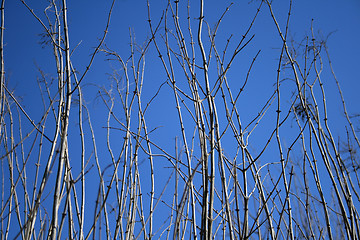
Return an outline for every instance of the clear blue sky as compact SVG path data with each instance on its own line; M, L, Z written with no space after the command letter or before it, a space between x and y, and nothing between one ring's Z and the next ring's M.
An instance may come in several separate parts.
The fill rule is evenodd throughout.
M327 40L335 70L348 101L354 101L358 100L359 81L357 72L359 65L357 57L360 53L360 31L358 27L360 23L360 2L355 0L342 1L330 0L331 1L318 0L314 1L294 1L291 23L291 33L297 40L301 40L304 35L309 33L310 21L314 18L314 27L325 36L332 31L337 31ZM36 86L35 80L38 73L35 67L35 63L47 73L54 71L50 48L43 48L38 44L41 39L39 34L44 32L40 25L20 1L6 1L5 23L6 27L5 36L5 67L10 86L16 89L17 93L27 99L26 103L30 103L36 97L26 92L30 88ZM76 69L82 72L89 60L92 52L102 34L106 21L106 14L110 5L110 1L70 1L68 4L71 47L74 47L80 43L73 55L73 61ZM146 1L134 0L136 1L121 0L116 2L106 43L113 49L122 54L129 54L129 27L135 32L137 43L142 43L148 35ZM253 53L260 49L262 50L259 61L266 58L275 52L272 48L278 48L281 44L278 36L274 34L275 28L269 17L269 11L263 7L253 32L256 36L252 45ZM231 33L240 35L245 28L257 5L256 1L249 5L246 1L235 1L227 17L221 27L225 34L219 37L227 38ZM98 55L92 69L84 83L95 82L100 85L106 85L106 74L111 71L108 63L104 62L104 55ZM231 1L206 1L205 8L209 13L207 22L212 26L217 18ZM274 1L275 13L280 17L280 24L284 25L284 17L286 17L288 5L287 1ZM43 10L47 5L47 1L36 1L27 3L45 21ZM160 1L150 1L153 16L155 20L159 17L164 6ZM352 104L348 106L351 111L357 111L356 106ZM193 2L192 7L195 11L197 3ZM266 69L267 64L261 66Z

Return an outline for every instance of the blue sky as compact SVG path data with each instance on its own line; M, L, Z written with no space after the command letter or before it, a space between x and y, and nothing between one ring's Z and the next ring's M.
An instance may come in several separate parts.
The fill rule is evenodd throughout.
M359 53L358 43L360 34L357 26L360 22L360 1L350 0L345 2L317 0L318 1L294 1L291 24L292 26L291 33L300 39L305 33L309 33L310 20L314 18L314 27L325 35L335 30L328 43L333 58L334 66L339 69L336 74L344 74L342 82L348 87L348 82L358 82L349 80L356 76L351 71L356 71L357 61L353 60ZM16 66L29 69L25 72L32 72L34 61L41 63L43 56L49 53L48 49L40 50L38 34L43 33L39 23L34 19L28 10L24 7L20 1L7 1L7 11L5 16L6 30L5 39L6 45L5 50L7 55L6 66L10 74L15 74L13 78L25 70L16 72ZM85 63L101 35L106 22L106 13L110 5L110 1L87 1L85 5L81 0L74 3L69 1L69 18L71 41L73 47L80 43L74 55L75 61L79 59L78 70L84 68ZM123 0L116 3L107 40L108 44L124 51L128 51L129 35L129 28L133 29L137 37L137 41L141 43L148 34L146 1L131 1ZM255 3L249 4L235 2L227 17L234 18L234 22L229 22L221 26L230 33L234 26L246 28L246 21L242 24L241 19L248 19L253 14L250 9L254 9ZM264 8L261 12L258 26L254 32L260 36L255 40L262 41L262 36L275 30L268 18L269 12ZM220 3L216 1L208 1L206 7L210 8L211 14L215 18L221 14L223 10L232 1L224 1ZM275 13L282 17L286 17L288 5L285 1L274 1ZM46 1L37 1L28 3L40 17L44 18L43 9L47 6ZM152 15L156 18L164 5L157 2L151 3ZM29 81L21 80L20 76L11 81L24 84ZM220 5L217 9L211 6ZM260 47L263 51L271 51ZM98 59L99 65L103 62Z
M359 100L360 81L358 72L360 51L360 1L356 0L339 1L335 0L303 0L294 2L289 32L296 42L300 42L309 33L312 19L316 37L320 39L332 33L327 42L336 76L340 82L350 114L360 113ZM36 123L40 120L43 108L36 79L40 76L37 66L49 76L56 76L51 47L38 44L41 40L40 34L44 32L41 26L21 2L8 0L5 4L5 68L8 87L14 91L15 95L21 97L21 103ZM260 54L254 65L251 77L239 108L243 114L243 122L248 122L256 115L264 102L273 93L276 79L276 68L282 42L271 19L267 8L263 6L254 28L249 34L255 34L254 40L234 62L228 76L233 79L234 89L238 88L247 71L253 57L261 50ZM111 2L112 1L68 1L70 41L72 49L77 46L72 55L72 60L76 69L82 73L90 60L90 56L102 36ZM119 0L115 4L107 37L105 41L108 47L125 58L130 55L129 44L129 29L135 34L137 43L141 45L149 36L146 1L142 0ZM110 87L109 75L117 67L116 63L106 61L107 57L103 53L99 53L82 84L86 102L92 114L93 125L99 134L99 142L105 137L106 110L97 94L99 87ZM150 129L161 126L152 136L156 143L165 146L166 150L173 151L174 136L180 136L173 96L170 88L165 85L149 109L148 122ZM230 34L234 34L234 39L239 39L248 25L260 1L235 1L221 24L217 40L218 45L223 47ZM161 84L167 80L156 53L152 45L146 57L146 65L144 89L144 103L153 96ZM336 86L327 68L322 79L327 84L329 115L336 119L343 114L339 99L332 96L337 94ZM205 2L205 19L211 27L231 2L211 0ZM273 7L282 30L284 30L288 7L288 1L273 0ZM153 23L158 21L167 1L150 1ZM47 1L28 1L29 5L42 20L46 21L43 12L47 5ZM266 123L263 129L254 136L262 145L266 140L262 136L270 133ZM335 128L335 135L343 132L343 120L339 119L331 123ZM110 161L104 143L100 143L104 165ZM198 1L191 1L195 27ZM74 110L70 128L75 130L77 126L76 110ZM75 155L79 142L74 142L72 146ZM158 177L160 185L165 184L160 173ZM114 134L114 142L122 136ZM161 167L168 166L167 163L159 163ZM255 151L261 147L253 145ZM289 140L293 136L289 130ZM51 135L50 127L47 134ZM230 148L228 154L233 154Z
M358 62L356 58L360 53L358 45L360 38L360 31L357 27L360 22L360 1L350 0L345 2L317 0L318 1L294 1L291 23L291 34L300 41L304 35L310 33L309 26L314 18L314 28L325 36L329 33L335 31L328 40L328 44L336 74L340 80L348 101L355 101L359 87L357 75ZM34 80L38 74L35 63L46 72L47 68L52 69L51 48L41 48L39 34L43 32L42 28L20 1L6 1L7 10L5 17L6 30L5 35L5 66L8 76L10 86L16 87L19 94L32 100L35 96L27 96L26 90L34 85ZM69 8L69 20L72 48L79 44L73 55L73 61L76 69L82 72L90 59L90 55L102 35L106 20L106 14L110 6L110 1L89 1L85 3L81 1L68 2ZM122 54L129 54L129 27L135 33L137 42L142 43L148 35L147 12L145 1L130 1L124 0L116 2L106 43L111 48ZM261 48L260 61L274 53L281 43L279 37L274 33L275 29L274 25L269 18L269 11L263 7L253 32L256 36L251 47L254 53ZM229 13L221 27L225 34L221 37L227 38L231 33L240 35L253 13L257 3L250 4L236 0ZM103 55L99 54L94 63L93 69L89 72L86 83L95 82L101 85L106 85L106 75L109 65L104 59ZM214 24L216 19L231 1L208 1L205 6L209 11L214 20L208 19L210 25ZM274 9L283 27L288 5L287 1L274 1ZM27 3L45 21L43 11L47 4L45 0ZM151 8L154 19L158 18L164 6L160 1L152 1ZM355 105L349 105L350 111L356 111ZM96 71L102 68L106 71ZM267 64L261 66L266 68Z

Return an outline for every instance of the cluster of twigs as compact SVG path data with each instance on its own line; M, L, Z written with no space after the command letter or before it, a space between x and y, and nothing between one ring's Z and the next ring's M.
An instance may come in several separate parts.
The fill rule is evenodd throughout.
M230 36L222 50L218 47L216 35L231 6L226 8L212 29L208 25L204 1L200 0L199 13L193 17L189 0L185 6L178 1L169 1L161 17L155 23L151 16L151 2L147 1L149 38L140 48L130 33L130 57L125 58L104 44L114 3L109 12L104 34L94 51L84 72L79 74L72 65L66 1L52 1L45 11L46 23L23 1L24 5L46 31L47 44L52 47L56 65L56 77L50 79L42 70L38 81L43 101L43 115L39 118L31 118L15 94L6 87L3 52L5 0L1 2L1 53L0 123L2 192L0 239L98 239L102 238L111 239L213 239L219 237L227 239L360 239L358 206L360 198L358 169L360 165L356 151L360 146L357 129L347 111L342 91L334 73L325 40L317 41L311 25L311 34L296 46L289 36L289 23L291 15L291 0L287 20L283 28L277 20L269 0L257 2L258 8L245 31L237 41ZM250 58L247 74L234 80L229 75L238 59L255 37L250 34L260 11L267 11L277 30L277 35L282 44L273 89L261 106L254 106L244 97L260 51ZM119 66L111 75L111 88L99 88L98 95L104 105L101 113L106 115L106 122L94 126L91 120L92 113L84 102L82 85L95 57L100 51ZM152 123L157 121L148 117L162 91L169 91L173 99L167 99L176 109L178 129L175 144L160 145ZM326 90L321 77L325 64L336 82L346 121L344 140L337 140L332 131L332 119L328 117ZM144 87L151 80L146 78L145 57L156 58L147 54L151 51L155 52L166 81L153 93L148 93ZM249 119L241 114L244 104L259 112ZM99 128L106 131L106 137L98 136ZM70 126L71 119L77 120L77 126ZM259 130L264 125L265 131Z

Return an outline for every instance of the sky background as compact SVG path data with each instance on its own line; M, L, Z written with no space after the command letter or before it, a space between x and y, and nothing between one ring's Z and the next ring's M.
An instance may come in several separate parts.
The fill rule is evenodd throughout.
M356 58L360 53L358 45L360 41L360 31L357 26L360 22L360 2L355 0L335 1L315 0L317 1L294 1L290 32L295 39L301 40L305 34L310 34L309 26L314 18L314 30L321 31L324 36L331 32L337 31L327 40L336 74L341 81L341 85L345 92L346 98L356 98L359 83L357 75L358 62ZM20 1L6 1L6 7L5 22L6 26L5 39L5 66L8 76L10 86L17 87L17 91L23 95L29 87L34 86L34 80L38 74L35 64L44 69L52 69L52 62L51 49L41 47L39 43L41 39L39 35L44 32L40 25ZM81 1L68 2L69 11L69 22L71 46L79 45L73 55L73 61L78 71L83 72L90 59L90 55L103 33L110 1L89 1L85 3ZM129 53L129 27L133 30L136 36L136 40L140 45L149 35L147 20L147 13L146 2L137 0L133 1L121 0L116 2L106 43L112 49L123 55ZM278 47L280 41L278 36L274 34L275 28L269 17L269 11L263 7L253 32L256 36L252 46L255 50L262 49L263 58L271 54L273 49ZM222 27L224 32L224 39L229 36L229 33L238 34L247 27L249 19L253 16L256 3L248 4L248 1L235 1ZM92 69L89 74L87 82L95 82L101 85L106 85L106 71L97 70L110 67L102 55L97 57ZM206 1L205 7L210 13L214 20L208 20L212 27L216 19L231 2ZM287 13L288 5L287 1L274 1L275 14L281 19L280 24L284 27L284 19ZM47 1L28 2L31 8L45 21L43 11L47 5ZM151 1L151 10L155 20L159 18L166 1Z
M318 32L325 37L330 33L334 32L327 42L330 52L335 72L341 84L350 113L358 112L357 104L349 104L359 100L358 90L360 86L360 82L357 72L359 65L357 58L360 54L360 31L357 27L360 23L360 1L350 0L344 2L318 0L314 1L293 1L290 35L298 42L310 33L311 19L314 19L314 26L315 34L319 36ZM41 100L39 94L35 94L38 89L36 80L39 76L38 67L48 74L54 76L54 63L51 48L42 46L40 34L44 33L42 27L20 1L7 1L5 19L5 68L10 89L16 89L16 94L24 99L23 103L31 117L38 113L31 113L40 109L31 106L38 105ZM110 7L110 1L70 1L68 5L69 11L69 23L71 47L78 46L72 55L72 60L76 69L82 73L90 60L90 56L102 35L106 23L107 13ZM256 34L254 39L235 65L246 72L250 59L256 55L256 51L261 50L254 73L260 81L252 81L247 87L256 89L258 94L249 94L253 101L263 102L262 92L273 84L273 80L263 80L269 76L275 77L275 67L281 42L274 25L266 8L262 8L254 28L249 34ZM136 37L136 42L141 45L149 36L149 30L147 22L147 9L145 1L131 1L124 0L116 2L106 42L108 47L123 56L129 56L129 30L131 29ZM223 47L226 40L233 33L235 39L243 34L258 5L257 1L235 1L220 27L217 43ZM105 54L98 54L89 73L83 84L83 89L86 95L85 100L94 103L94 94L98 91L97 86L109 86L108 74L112 72L114 67L111 63L107 62ZM166 80L164 72L152 70L151 62L161 63L149 53L146 59L147 69L146 76L152 79L147 87L153 89L143 93L152 95L155 89ZM213 27L218 18L231 1L206 1L205 8L208 14L206 21ZM274 1L273 8L281 26L284 27L288 6L287 1ZM150 1L153 21L158 20L165 6L166 1ZM47 5L47 1L28 2L28 4L42 20L46 22L43 12ZM197 4L193 3L191 7L195 17L197 13ZM330 106L335 104L329 99ZM231 74L237 74L234 70Z
M332 33L327 42L333 66L346 100L349 114L360 113L359 102L360 81L359 77L360 35L360 0L339 1L335 0L299 0L293 2L290 24L290 34L295 42L300 42L305 36L310 34L311 19L314 19L313 23L316 39ZM37 67L49 76L56 76L56 70L51 47L39 44L42 40L40 34L44 33L40 24L20 1L8 0L5 4L5 35L4 40L5 68L8 87L20 98L23 106L36 123L41 119L43 109L37 80L40 76ZM256 115L264 102L273 92L280 48L282 43L277 33L267 8L263 7L254 27L249 34L255 34L254 39L234 63L228 77L234 79L234 89L238 87L247 71L252 59L260 49L261 51L252 71L251 79L248 84L239 108L243 111L243 122L248 122ZM111 1L68 1L68 12L70 43L72 50L77 46L72 55L72 63L80 74L84 71L94 50L103 34ZM115 4L110 23L109 32L105 41L107 46L125 58L130 55L130 42L129 33L130 29L136 37L136 41L140 46L149 36L149 29L147 19L147 6L145 0L119 0ZM82 84L86 102L92 114L93 125L99 136L99 142L105 138L107 112L97 94L100 87L110 88L109 74L119 66L115 63L107 60L105 54L99 53ZM153 135L155 142L165 146L169 151L174 149L174 136L180 136L173 96L170 88L165 86L149 109L148 122L150 129L161 126ZM234 39L239 39L246 29L255 13L259 1L235 1L222 22L217 39L218 47L222 49L229 35L234 33ZM153 96L161 84L167 80L156 53L152 46L146 56L146 66L143 98L145 103ZM327 68L322 77L327 89L329 115L335 118L343 116L338 96L332 98L337 94L336 85ZM231 1L220 1L210 0L205 2L205 19L211 28ZM288 10L288 1L273 0L273 9L283 31ZM167 1L152 1L150 3L153 22L158 22ZM44 10L47 6L47 1L26 1L29 5L42 20L46 22ZM190 1L194 27L198 11L198 1ZM343 133L343 121L337 120L331 123L335 127L335 135ZM266 140L261 134L268 134L265 123L265 131L259 130L257 137L261 146ZM78 121L74 113L74 118L70 118L71 129L76 129ZM109 157L103 152L101 161L110 162ZM74 142L72 146L75 156L78 142ZM181 10L180 15L187 16ZM121 136L114 136L114 141ZM259 145L252 148L260 149ZM179 3L186 4L187 0ZM49 128L48 135L52 134Z

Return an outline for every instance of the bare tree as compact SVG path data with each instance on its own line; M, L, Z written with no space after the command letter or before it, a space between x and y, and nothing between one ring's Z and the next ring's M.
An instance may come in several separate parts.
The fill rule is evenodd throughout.
M154 17L151 2L147 1L148 38L141 44L136 42L134 32L130 30L129 54L121 54L105 43L115 0L111 5L104 23L104 33L87 61L84 72L77 71L72 60L72 53L76 51L69 32L67 0L51 1L45 10L43 19L23 0L23 5L43 29L43 45L53 50L55 76L48 75L39 67L37 81L41 95L43 112L42 116L30 116L16 93L7 87L5 68L4 44L6 3L2 0L1 7L0 55L1 59L0 128L2 176L1 203L1 239L102 239L216 239L360 239L358 206L359 202L359 159L356 151L360 146L357 129L347 108L341 88L333 69L326 39L316 32L312 21L309 35L300 40L289 35L292 4L290 0L286 20L283 24L277 19L271 1L255 1L250 3L257 6L243 33L221 37L222 26L234 3L218 11L219 16L211 28L212 20L205 1L167 1L162 15ZM259 96L259 88L254 90L248 86L257 79L253 76L262 68L257 65L261 51L254 51L250 57L248 49L256 38L253 32L260 12L265 12L275 28L280 47L277 53L278 62L273 76L268 76L273 88L266 91L268 96ZM97 96L85 96L83 89L94 60L97 55L105 56L113 68L107 87L97 85ZM343 110L345 125L340 136L335 135L333 125L339 120L329 117L327 82L323 81L324 70L332 75ZM176 121L163 121L172 128L174 142L162 144L161 125L153 125L173 113L160 108L161 115L151 113L159 108L161 101L165 101L175 109ZM87 98L97 98L101 103L104 122L99 125L92 120L96 113L86 103ZM156 71L164 79L161 83L151 84L148 71ZM246 60L246 71L237 71L238 59ZM249 96L255 96L261 103L251 102ZM244 110L245 105L253 110L250 114ZM155 91L146 88L153 84Z

